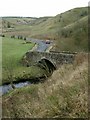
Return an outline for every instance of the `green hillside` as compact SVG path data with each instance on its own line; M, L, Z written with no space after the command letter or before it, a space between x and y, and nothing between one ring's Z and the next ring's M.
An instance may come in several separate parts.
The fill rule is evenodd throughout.
M2 28L2 35L1 33L2 39L2 83L0 80L0 85L3 84L9 83L13 85L12 83L27 80L34 80L34 78L39 78L44 75L47 79L43 82L39 82L38 84L33 84L23 87L19 88L15 88L2 96L0 99L2 99L2 118L12 118L10 119L17 118L15 119L22 118L73 118L77 118L75 119L81 118L85 119L88 118L88 53L87 55L88 47L88 7L83 7L81 8L76 8L57 15L54 17L43 17L39 18L23 17L5 17L0 20L0 31L0 33ZM24 66L20 63L22 58L25 53L33 48L35 44L33 43L25 43L24 39L18 39L14 35L18 35L25 38L27 37L31 37L33 38L54 40L55 44L52 49L52 51L69 51L73 52L80 51L85 51L75 54L75 61L71 64L61 64L60 67L55 70L52 75L47 78L46 74L46 70L43 69L36 65L29 67ZM12 39L12 35L14 36Z
M3 34L8 35L21 35L23 36L36 38L43 39L51 39L55 40L56 44L53 49L53 50L62 51L70 50L71 51L87 51L88 49L87 45L88 43L87 36L88 38L88 9L87 7L84 7L80 8L76 8L65 12L57 15L54 17L50 17L32 18L3 18ZM5 27L6 25L10 27ZM9 23L10 25L10 26L8 25Z
M63 50L68 51L66 50L70 51L68 50L73 51L88 51L88 17L86 17L88 16L84 17L77 21L64 27L59 31L58 30L57 42L55 48L55 50Z

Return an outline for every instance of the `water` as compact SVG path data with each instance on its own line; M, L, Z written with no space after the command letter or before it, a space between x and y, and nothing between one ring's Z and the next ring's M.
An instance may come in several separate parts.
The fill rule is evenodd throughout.
M11 84L7 85L0 86L0 95L2 95L7 93L11 90L13 90L12 86L11 85ZM19 88L32 84L28 81L24 82L22 82L14 84L12 84L16 87L14 88Z
M49 44L45 44L47 43L43 40L40 40L31 38L27 38L27 40L38 44L38 46L35 50L35 51L42 52L46 51L46 49L47 49L54 43L50 40L51 43ZM13 90L12 86L9 84L10 85L6 85L0 86L0 96L7 93L11 90ZM21 82L16 84L12 84L16 87L14 88L19 88L32 84L28 81L24 82Z

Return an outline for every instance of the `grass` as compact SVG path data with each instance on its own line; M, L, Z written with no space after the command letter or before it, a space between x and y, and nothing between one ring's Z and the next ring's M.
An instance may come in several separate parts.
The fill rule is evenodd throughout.
M46 81L43 83L41 83L34 85L33 84L29 86L17 89L14 90L3 96L3 101L2 105L3 111L3 117L10 118L87 118L88 116L88 65L87 61L88 59L86 53L85 54L81 53L83 54L78 54L76 57L74 64L66 64L62 65L59 69L55 71L51 77Z
M1 116L8 118L87 118L88 116L88 60L86 52L85 54L81 53L76 56L76 58L74 64L66 64L62 65L59 69L55 71L51 77L46 81L44 83L34 84L21 88L12 90L7 94L2 96L2 101L3 115ZM84 8L78 8L67 11L54 17L45 18L33 19L31 24L27 19L28 23L29 24L23 24L23 20L22 18L10 19L6 19L5 17L4 21L6 20L6 21L3 25L7 26L7 21L10 22L13 28L10 28L4 27L3 32L6 36L16 35L20 35L24 36L37 38L42 39L54 39L56 42L55 49L52 50L59 51L83 51L87 51L88 49L87 42L88 44L87 38L88 34L87 25L88 18L87 16L87 12L88 8L86 7ZM26 51L33 47L33 45L27 44L22 44L22 40L13 39L4 37L6 38L3 38L3 83L10 82L12 82L12 79L7 79L10 73L14 76L24 78L26 74L28 80L28 77L39 76L44 73L44 72L37 67L28 68L21 65L20 62L21 57L26 53ZM19 25L17 22L18 19L21 23Z
M61 36L58 36L62 39L61 40L59 39L57 40L56 47L55 49L57 50L74 51L74 52L77 51L77 52L82 51L88 51L88 17L86 17L88 16L84 17L72 24L68 25L61 30L60 30L58 34ZM71 48L70 46L71 44Z
M42 74L42 71L39 71L41 70L37 67L30 67L28 68L24 66L22 66L21 61L22 58L25 53L29 50L31 50L34 45L34 43L26 44L22 44L25 42L23 41L25 40L15 39L4 37L2 40L2 76L3 80L1 82L0 80L0 84L3 83L1 84L9 83L13 81L14 81L18 80L14 78L18 78L23 77L24 74L29 74L30 77L32 77Z
M55 50L56 51L67 51L67 50L75 52L84 51L88 51L88 37L87 39L88 33L88 8L86 7L80 7L82 8L78 8L72 9L63 13L57 15L53 17L45 17L32 19L30 18L3 18L3 26L6 26L8 21L10 23L12 24L10 25L14 27L10 29L11 28L4 27L3 32L3 34L10 36L13 35L19 35L36 38L43 39L49 39L54 40L56 41ZM23 22L25 22L26 20L27 24ZM16 22L19 21L20 23ZM62 43L63 41L64 43L64 44ZM71 43L71 48L70 46ZM54 51L54 48L53 49Z

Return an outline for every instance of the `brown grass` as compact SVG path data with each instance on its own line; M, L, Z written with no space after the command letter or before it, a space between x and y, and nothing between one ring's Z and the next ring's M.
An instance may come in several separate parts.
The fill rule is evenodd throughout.
M88 64L86 55L80 53L81 56L78 55L77 54L76 59L74 64L66 64L62 65L59 69L55 71L51 77L44 83L42 83L35 85L31 85L23 88L17 89L4 96L3 97L3 117L14 117L21 118L19 117L26 118L63 118L87 118L88 116ZM82 59L81 63L80 60L80 59Z

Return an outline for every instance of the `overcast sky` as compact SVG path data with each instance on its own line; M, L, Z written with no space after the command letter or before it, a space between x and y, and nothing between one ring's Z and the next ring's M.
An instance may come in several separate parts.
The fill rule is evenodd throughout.
M61 13L71 9L73 8L80 7L88 6L88 4L89 0L0 0L0 5L1 3L0 10L0 16L20 16L35 17L51 16L54 16Z

